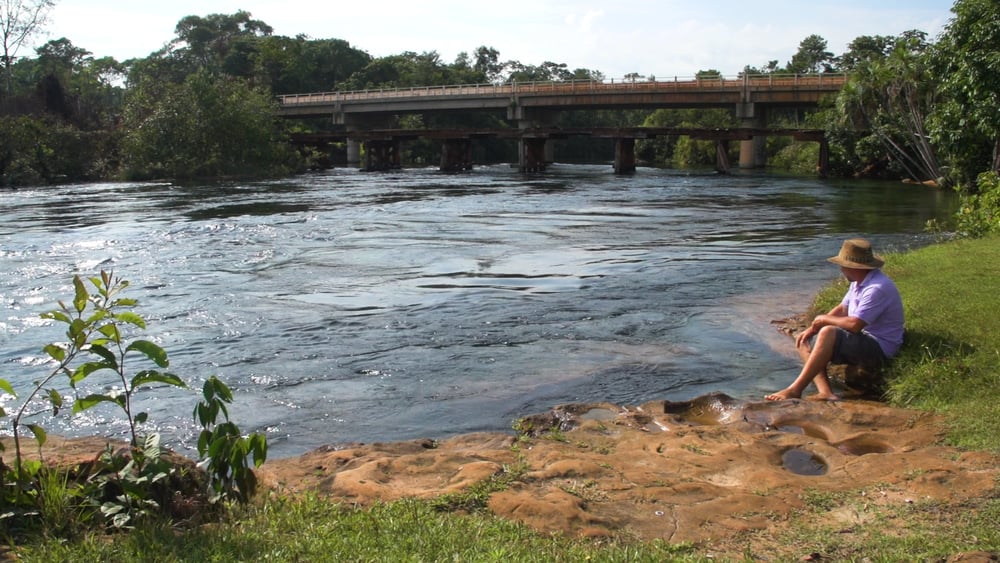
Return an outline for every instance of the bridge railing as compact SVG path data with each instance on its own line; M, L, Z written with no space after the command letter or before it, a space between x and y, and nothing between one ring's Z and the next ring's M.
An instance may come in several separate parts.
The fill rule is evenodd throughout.
M757 91L772 89L803 88L837 90L846 83L847 75L843 73L819 73L815 74L767 74L706 77L674 78L670 80L653 79L603 80L581 79L562 81L526 82L445 85L279 95L278 100L282 106L291 106L355 101L450 96L487 97L554 94L615 93L639 90L646 92L713 90L727 91L748 89Z

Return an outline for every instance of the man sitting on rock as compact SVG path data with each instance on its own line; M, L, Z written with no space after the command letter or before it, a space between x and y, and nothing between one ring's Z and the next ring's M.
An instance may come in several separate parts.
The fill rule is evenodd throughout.
M796 347L804 363L801 373L787 389L764 396L768 400L776 401L800 397L811 381L815 383L818 393L810 398L835 401L840 398L832 391L827 373L828 364L844 364L861 366L870 369L878 369L896 354L903 341L904 327L904 313L900 295L893 281L879 270L885 262L874 255L870 243L864 239L852 239L844 242L838 255L827 260L839 265L842 273L851 283L841 303L824 315L817 315L808 328L796 336Z

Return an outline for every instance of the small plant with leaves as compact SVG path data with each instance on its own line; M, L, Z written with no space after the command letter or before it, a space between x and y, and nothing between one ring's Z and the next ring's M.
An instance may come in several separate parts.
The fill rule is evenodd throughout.
M102 271L99 277L91 277L86 281L78 275L73 277L74 297L71 303L59 302L59 308L43 314L43 318L66 324L66 342L48 344L42 349L55 365L48 375L35 383L31 391L13 414L11 424L15 448L12 475L3 475L3 483L14 486L14 506L30 506L32 496L37 493L37 479L41 466L40 460L26 460L21 445L21 426L32 432L40 451L48 436L40 424L26 421L49 410L56 417L64 407L64 397L57 385L62 375L75 397L71 410L75 414L105 403L117 406L125 414L133 453L132 459L139 470L149 459L141 454L138 426L147 420L147 413L134 411L133 399L137 389L159 383L184 388L184 382L175 375L159 370L169 365L166 352L150 340L126 338L128 329L146 329L145 319L133 311L137 301L120 295L130 284L106 271ZM108 374L113 381L108 392L80 395L80 385L97 374ZM154 368L139 370L129 378L128 368L134 358L151 362ZM14 388L7 380L0 379L0 388L17 398Z
M159 385L187 388L180 377L162 370L170 365L165 350L150 340L130 337L128 333L147 328L144 319L134 311L136 300L121 296L130 283L104 271L96 278L73 277L74 299L41 316L66 326L66 342L48 344L43 349L55 367L44 377L36 382L10 417L15 449L13 468L0 461L0 507L0 523L26 520L14 516L46 518L46 503L53 506L54 491L44 490L53 472L40 459L48 435L40 424L28 421L48 411L54 416L65 410L63 391L68 387L73 397L73 415L108 403L124 413L130 439L129 448L116 450L109 444L85 474L77 475L75 483L63 478L63 496L98 510L116 527L132 526L144 516L167 511L188 471L167 456L160 446L160 437L156 432L142 435L139 430L149 414L137 411L133 400L138 389ZM232 401L232 392L213 375L204 386L204 401L195 408L195 417L205 427L199 439L199 453L204 457L213 498L230 497L245 501L253 494L257 480L247 460L251 457L258 467L266 457L267 445L264 435L241 436L238 427L230 421L225 404ZM20 439L25 428L31 432L38 448L38 459L26 459ZM13 384L0 378L0 390L19 400ZM102 375L110 378L95 385L92 380ZM105 392L89 392L83 389L109 389ZM0 407L0 418L9 415Z
M259 467L266 459L267 448L266 435L254 433L244 438L236 424L230 421L226 405L234 399L231 391L218 377L212 376L203 385L203 400L195 406L194 415L203 428L199 436L197 449L209 476L209 484L213 492L213 500L231 498L244 503L253 495L256 488L256 477L247 460L252 457L254 467ZM218 421L220 413L224 420Z

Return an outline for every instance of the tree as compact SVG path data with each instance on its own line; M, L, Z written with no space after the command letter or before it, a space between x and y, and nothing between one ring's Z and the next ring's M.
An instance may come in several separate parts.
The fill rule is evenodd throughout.
M892 49L895 38L890 36L859 36L848 44L848 50L838 59L841 70L848 72L855 70L864 64L882 60L888 56Z
M988 170L1000 171L1000 51L996 47L1000 42L1000 5L994 0L957 0L952 9L954 16L940 37L933 56L934 69L943 99L934 112L931 127L934 140L948 156L956 178L972 187L978 173Z
M833 70L834 56L832 52L827 51L827 41L819 35L814 34L807 37L800 43L798 52L792 58L787 67L788 72L801 73L829 72Z
M127 174L136 178L164 177L179 178L285 173L294 162L275 116L274 102L268 90L251 87L245 80L216 76L204 69L191 75L182 84L162 83L146 79L130 91L125 109L125 134L122 151Z
M501 76L505 66L499 62L499 51L491 47L481 46L474 51L474 58L473 69L484 74L489 82L494 83L498 83L502 81Z
M214 71L221 69L232 49L240 43L240 39L264 37L272 34L273 28L262 21L252 19L252 14L241 10L234 14L211 14L205 17L195 16L188 16L180 20L175 29L176 37L170 45L174 52L183 59L191 61L198 68L208 68Z
M866 57L860 57L848 83L839 94L837 100L838 114L844 126L857 131L871 131L870 135L857 141L855 149L870 162L879 159L886 153L889 157L889 164L899 168L898 172L917 180L939 180L942 176L941 167L926 128L927 117L936 103L937 93L929 66L928 51L930 47L923 32L905 34L895 39L887 55L879 56L875 51L869 50Z
M2 59L6 81L6 92L9 96L11 89L11 78L10 69L16 55L20 48L26 40L36 34L48 21L48 14L55 4L55 0L0 0L0 40L2 40Z

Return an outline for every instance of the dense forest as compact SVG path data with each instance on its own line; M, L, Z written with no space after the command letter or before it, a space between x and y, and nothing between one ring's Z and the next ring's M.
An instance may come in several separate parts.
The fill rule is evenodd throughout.
M482 45L448 63L435 52L406 52L376 59L345 40L276 36L269 25L246 12L185 17L177 23L174 37L146 58L118 61L109 57L98 58L65 38L54 39L35 49L34 56L15 56L26 40L42 32L54 0L23 0L0 15L3 81L0 87L0 187L91 180L285 175L307 170L325 156L293 148L288 133L327 126L322 122L275 119L276 94L453 84L605 79L600 71L546 61L536 65L504 60L496 49ZM826 40L814 34L803 39L786 64L746 65L749 73L847 72L851 79L842 92L816 111L770 116L770 125L826 129L831 143L831 169L835 175L906 179L954 186L974 196L980 174L1000 169L1000 50L1000 6L992 0L956 0L949 23L936 39L917 29L894 36L859 36L839 56L829 51ZM563 112L559 126L734 127L735 116L724 110ZM714 144L681 137L640 142L637 156L653 166L698 166L714 162ZM818 146L775 137L767 142L770 165L798 172L813 172ZM399 116L397 127L468 126L507 126L502 118L470 113L459 117ZM611 151L580 138L559 149L567 159L607 159ZM499 141L478 149L477 160L510 162L512 149ZM412 162L431 160L438 148L416 142L406 149ZM712 68L699 74L719 74Z

